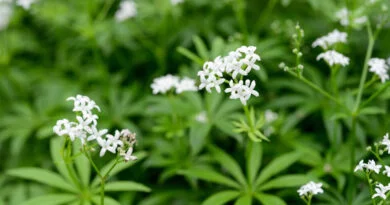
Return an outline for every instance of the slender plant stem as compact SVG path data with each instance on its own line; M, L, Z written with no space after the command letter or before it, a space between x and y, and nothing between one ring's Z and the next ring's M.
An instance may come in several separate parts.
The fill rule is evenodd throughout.
M362 74L360 81L358 94L356 98L356 103L354 108L354 112L357 112L359 108L362 96L364 89L364 85L366 80L368 68L368 61L370 60L372 53L375 41L375 35L373 35L372 30L369 23L367 26L368 38L369 38L367 50L364 63Z
M364 173L366 174L366 178L369 185L370 191L371 196L374 194L373 187L370 181L370 176L369 175L371 174L368 173ZM376 205L376 203L375 199L371 197L371 200L373 205Z
M363 107L370 103L373 100L377 97L390 86L390 82L388 82L384 85L378 90L373 94L366 100L361 104L361 107Z
M80 188L81 189L82 187L74 171L72 166L71 165L71 161L72 145L71 141L67 138L65 142L65 143L62 154L63 159L65 162L66 168L74 184Z
M320 93L324 96L333 101L342 107L347 110L349 110L348 108L337 99L324 90L302 76L300 77L295 73L291 71L286 71L295 77L299 79L303 82L308 85L312 88Z
M105 3L102 9L99 13L96 18L96 21L99 21L105 18L110 8L114 2L114 0L105 0Z
M350 139L351 140L350 145L350 164L349 177L348 196L349 197L348 199L349 205L352 205L353 200L355 193L356 188L355 185L354 169L355 165L355 153L356 135L356 127L357 121L356 117L358 116L352 116L352 127L351 129L352 131Z

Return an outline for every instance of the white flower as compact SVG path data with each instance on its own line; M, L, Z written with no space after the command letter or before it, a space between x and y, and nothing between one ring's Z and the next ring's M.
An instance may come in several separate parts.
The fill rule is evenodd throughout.
M206 88L207 92L211 92L211 88L215 88L218 93L222 92L221 91L220 85L225 82L225 79L223 78L217 78L216 76L212 75L211 75L207 78L206 78L201 75L200 74L200 78L201 84L200 82L199 89L201 89ZM198 74L199 76L199 73Z
M195 116L195 120L201 123L207 123L208 119L207 117L207 113L204 111L201 112Z
M133 147L130 147L126 153L120 153L121 156L123 156L126 162L131 160L132 161L136 160L137 158L137 157L132 155L133 149Z
M181 93L185 91L197 91L198 89L196 85L195 84L195 80L191 79L192 78L185 77L177 83L175 87L176 87L176 93Z
M100 157L104 156L104 155L107 150L113 153L116 153L116 149L112 146L112 141L108 140L108 139L106 140L101 138L97 138L97 141L98 143L101 147L100 153Z
M176 4L182 3L185 1L183 0L171 0L171 4L174 5L178 5Z
M366 166L366 165L362 159L356 167L355 166L354 172L359 171L363 171L363 168L367 167Z
M386 61L384 59L376 58L371 58L368 63L369 67L369 71L374 73L378 75L378 76L381 80L382 83L389 79L388 71L389 67L390 66L386 65Z
M387 146L385 148L386 151L387 149L388 153L389 155L390 153L390 144L389 135L387 132L384 136L382 142L381 140L381 145Z
M156 78L154 79L152 84L151 85L152 91L153 89L153 94L157 94L160 93L164 94L168 91L173 88L175 88L179 81L179 77L175 76L169 74L158 78Z
M35 0L17 0L16 4L22 7L27 10L30 8L31 4L35 2Z
M274 121L278 118L278 114L274 112L271 110L268 109L266 110L264 116L265 114L265 121L268 123L270 123Z
M101 138L109 131L106 129L99 130L95 127L92 127L90 133L89 131L90 136L87 139L87 141L96 140L99 138Z
M0 31L6 28L8 25L13 12L12 7L10 3L11 2L1 1L0 2Z
M91 100L88 96L76 95L76 97L71 97L67 98L68 102L69 100L73 100L74 102L74 106L73 111L76 112L82 112L83 115L87 115L91 113L91 112L95 107L99 112L100 110L100 108L96 105L95 101Z
M340 24L344 26L348 26L349 24L349 13L347 8L343 8L337 12L336 13L336 18L340 20Z
M108 134L106 135L107 139L107 141L110 141L110 143L115 150L119 145L122 146L123 146L123 142L120 140L121 134L117 129L115 132L115 135Z
M383 165L376 165L375 161L373 160L369 160L367 164L366 163L366 168L369 170L371 170L378 174L379 173L382 166Z
M300 196L317 195L315 194L323 193L323 189L320 187L322 187L322 183L316 183L312 181L310 181L310 182L300 187L297 192L298 192Z
M386 175L388 177L390 177L390 167L386 165L384 167L385 169L382 173Z
M326 49L331 46L337 43L346 43L347 41L347 33L338 31L336 28L335 30L325 36L319 38L314 41L312 45L313 48L319 46L323 48L324 49Z
M255 84L256 86L255 81L246 80L244 85L242 80L240 80L238 84L237 82L236 84L231 80L229 83L230 88L225 89L226 94L227 93L231 93L230 98L231 99L240 99L241 103L244 105L246 105L247 99L248 101L251 95L258 96L259 94L258 92L254 90Z
M137 14L137 12L136 3L132 1L126 0L122 2L121 1L119 10L115 13L115 17L117 21L123 21L129 18L135 17Z
M56 134L60 136L67 135L70 131L71 126L70 122L66 119L61 119L63 120L58 120L56 124L53 128L53 130Z
M390 186L389 185L385 186L383 184L379 183L377 184L376 185L375 191L376 193L371 197L373 198L378 197L382 197L380 198L386 199L386 191L387 193L390 189Z
M318 62L321 58L322 59L328 63L331 66L338 64L342 66L350 65L349 64L349 58L339 53L334 50L329 50L331 51L327 51L318 55L316 59Z

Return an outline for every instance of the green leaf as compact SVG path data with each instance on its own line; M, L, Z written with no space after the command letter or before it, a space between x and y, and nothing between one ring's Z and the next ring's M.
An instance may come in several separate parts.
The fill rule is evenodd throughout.
M205 200L202 204L203 205L222 205L236 198L240 195L240 193L239 191L229 190L227 191L222 191L212 195Z
M36 197L22 203L22 205L43 205L41 204L48 205L53 205L68 204L72 202L73 201L78 199L77 195L67 194L49 194L47 195Z
M117 201L115 200L110 197L105 196L104 199L104 205L122 205ZM94 202L97 205L101 205L100 200L100 195L96 195L92 197L93 204Z
M236 201L234 205L251 205L252 203L252 196L250 195L246 195L242 196Z
M7 173L8 175L25 179L31 180L45 184L54 187L68 191L76 193L78 193L78 190L74 187L72 186L59 175L53 172L46 170L38 168L31 167L28 167L24 168L19 168L8 170Z
M243 185L247 185L244 175L238 163L232 158L227 154L220 149L214 146L209 146L210 151L215 159L217 160L219 164L237 180Z
M106 184L105 187L105 191L114 191L112 192L121 191L137 191L146 192L150 192L151 190L150 188L142 184L136 182L128 181L114 181L116 182L111 182ZM99 191L99 189L95 190L98 191Z
M73 146L75 155L78 153L81 154L74 159L74 160L78 173L78 174L83 185L87 186L88 185L90 181L91 167L90 163L88 159L85 155L80 153L83 145L82 146L81 141L78 140L73 142Z
M262 203L264 205L287 205L282 199L276 196L262 193L255 193L254 195L256 199Z
M250 184L253 184L258 172L261 165L262 157L262 144L260 143L255 143L251 141L248 141L246 153L246 169L247 173L248 181Z
M194 168L179 171L179 175L180 174L197 178L207 181L212 182L218 183L224 185L231 187L240 189L240 185L236 182L215 171L215 170L205 168L193 167Z
M61 154L63 147L63 139L59 137L53 137L50 142L50 146L51 156L55 166L62 176L63 176L69 181L71 181L71 178L68 171L67 171L65 163L61 155Z
M201 151L204 146L206 141L206 137L207 137L211 128L211 125L208 123L195 123L191 126L189 136L191 148L192 155L196 155Z
M111 176L112 176L125 169L126 169L146 157L146 153L144 152L138 152L133 155L139 158L135 161L123 162L118 164L111 170L110 175ZM106 174L109 170L114 164L115 163L115 159L113 159L113 160L106 164L101 170L102 175L106 175ZM96 176L92 182L91 185L91 187L95 187L99 185L100 181L100 180L99 176Z
M254 186L255 187L257 188L260 184L264 182L271 177L277 174L287 168L294 163L301 157L301 153L295 152L291 152L286 154L285 154L275 159L266 166L262 171L259 176L256 180Z
M383 114L387 112L383 109L378 107L366 107L362 109L361 109L359 113L361 115L372 115Z
M306 183L312 179L306 175L297 174L295 175L289 175L281 176L271 180L263 185L259 185L261 186L257 189L262 191L266 190L278 188L284 188L300 186Z
M202 39L198 36L194 36L193 39L193 41L195 45L197 51L201 58L205 61L207 61L209 58L209 54L206 46Z
M203 59L198 56L189 50L183 47L179 47L177 48L177 52L178 52L184 56L188 58L199 65L203 65L204 62Z

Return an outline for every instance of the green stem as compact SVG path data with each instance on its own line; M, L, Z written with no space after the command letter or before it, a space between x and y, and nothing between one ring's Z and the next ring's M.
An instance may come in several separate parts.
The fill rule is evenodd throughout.
M324 90L302 76L300 77L295 73L289 70L287 72L300 80L311 87L312 88L320 93L324 96L333 101L342 107L347 110L349 110L348 108L337 99Z
M372 101L377 97L390 86L390 82L388 82L384 85L378 90L373 94L366 100L361 104L361 107L364 107Z
M96 21L100 21L101 20L105 17L106 17L107 14L110 8L114 2L114 0L105 0L105 3L102 9L99 13L96 18Z
M355 162L355 153L356 135L356 127L357 121L356 116L353 116L352 119L352 133L350 139L351 139L350 148L350 163L349 178L348 195L348 199L349 205L353 205L352 204L354 197L356 188L355 185L354 169L356 165Z
M71 161L72 147L72 143L68 137L65 142L65 143L62 155L63 159L65 162L66 168L68 172L68 173L72 180L74 184L80 188L81 191L82 187L78 179L72 166L71 165L72 159Z
M105 183L105 179L103 178L101 179L100 194L100 205L104 205L104 200L105 192L104 194Z
M312 195L309 195L307 203L307 205L311 205Z
M370 182L370 177L369 176L370 174L366 172L365 175L366 173L366 178L369 185L371 197L374 193L373 188L373 187L371 183ZM374 198L371 198L372 202L373 205L376 205L376 202Z
M358 94L356 98L356 103L354 108L354 112L357 112L359 108L360 104L360 103L364 89L364 85L366 80L368 69L368 61L370 60L375 42L375 35L373 35L372 30L369 23L367 25L367 29L369 40L366 54L362 74L360 81Z
M338 67L331 67L331 82L330 80L332 92L337 96L338 96L338 90L337 75Z

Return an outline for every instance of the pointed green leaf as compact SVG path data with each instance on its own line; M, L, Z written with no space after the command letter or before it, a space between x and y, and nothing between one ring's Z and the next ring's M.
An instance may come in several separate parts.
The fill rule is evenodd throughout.
M114 175L123 170L142 160L142 159L146 157L146 153L141 151L142 152L137 152L134 154L138 159L134 161L123 162L118 164L111 170L110 175L110 176ZM102 175L106 175L106 174L109 170L114 164L115 163L115 159L114 159L108 163L104 166L101 170ZM99 176L96 176L92 182L91 185L93 187L99 186L100 180Z
M206 140L206 138L211 128L211 125L208 123L195 123L191 126L190 130L190 134L189 134L191 149L192 155L196 155L201 151L205 144Z
M50 205L57 205L68 204L78 199L77 195L67 194L49 194L47 195L36 197L22 203L21 205L43 205L41 204Z
M51 156L54 163L54 164L59 172L62 176L68 180L66 181L71 181L71 177L70 177L69 173L66 168L66 165L61 155L61 154L63 147L63 138L57 137L53 137L50 142L50 146Z
M313 178L306 176L308 175L295 174L297 175L286 175L278 177L267 182L263 185L260 185L258 189L262 191L271 189L280 188L297 187L302 185L306 183L312 179Z
M294 163L301 157L301 153L295 152L292 152L285 154L275 159L271 162L263 169L258 177L255 182L254 187L257 187L271 177L277 174L287 168Z
M282 199L276 196L262 193L255 193L254 195L256 199L262 203L264 205L287 205Z
M202 204L203 205L222 205L236 198L240 195L240 192L238 191L229 190L227 191L222 191L212 195L205 200Z
M209 59L209 54L206 46L202 39L198 36L194 36L193 39L194 44L198 53L203 60L206 61Z
M54 187L68 191L77 193L78 192L76 188L72 186L67 182L59 175L53 172L43 169L31 167L27 167L25 168L19 168L8 170L7 173L8 175L25 179L31 180L45 184Z
M81 141L78 140L73 142L74 151L75 155L77 153L81 154L74 159L74 160L78 173L78 174L83 185L87 186L88 185L90 181L91 167L90 163L88 159L85 155L80 153L82 150L82 146Z
M197 167L193 167L193 168L185 170L179 171L179 175L180 174L197 178L207 181L217 183L231 187L240 189L241 186L236 182L219 173L212 169L201 168Z
M250 195L246 195L242 196L236 201L234 205L251 205L252 203L252 196Z
M191 60L199 65L203 65L204 62L203 59L198 56L186 48L182 47L178 47L177 49L177 53L178 52L184 56Z
M238 163L232 158L227 154L220 149L214 146L209 146L209 148L213 156L224 169L228 172L239 182L243 185L247 185L244 175Z
M256 176L258 174L262 159L262 144L260 143L255 143L251 141L247 141L246 158L246 168L248 180L249 184L253 184Z
M376 107L375 107L366 107L362 109L361 109L359 113L361 115L372 115L383 114L387 112L382 108Z
M105 191L110 191L114 192L119 191L137 191L146 192L150 192L151 190L150 188L142 184L136 182L128 181L114 181L116 182L111 182L106 184L105 187ZM100 191L99 187L97 190L96 188L96 192L98 192Z

